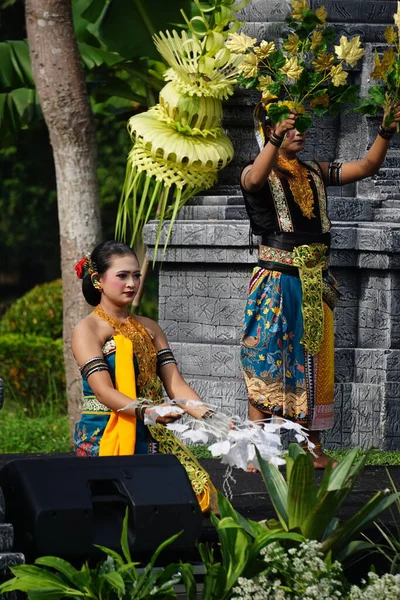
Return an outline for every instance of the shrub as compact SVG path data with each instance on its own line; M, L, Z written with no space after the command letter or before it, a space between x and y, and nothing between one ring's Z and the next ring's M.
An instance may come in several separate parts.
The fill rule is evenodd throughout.
M32 334L49 338L56 339L62 337L62 287L61 280L54 280L56 281L35 286L23 296L14 302L4 315L0 321L0 335L12 333L23 334L27 335Z
M57 400L65 405L65 378L62 345L62 340L53 340L49 338L32 336L34 335L6 334L8 335L0 335L0 376L6 382L6 398L19 399L27 403L34 402L53 401Z
M70 452L69 435L69 420L68 415L52 414L37 416L30 418L22 408L19 410L9 410L8 405L2 410L1 418L0 437L0 453L37 453Z

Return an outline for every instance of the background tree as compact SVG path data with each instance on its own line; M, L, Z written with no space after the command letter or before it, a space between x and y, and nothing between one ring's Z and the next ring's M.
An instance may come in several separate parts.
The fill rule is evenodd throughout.
M79 373L70 349L70 341L73 327L87 312L87 306L80 292L80 283L75 276L73 265L77 258L100 241L101 235L98 182L96 175L96 150L94 122L87 93L83 69L78 50L73 26L71 4L62 0L26 0L26 23L32 67L37 90L52 145L57 185L58 213L60 231L61 269L63 285L63 324L64 354L69 412L72 423L77 421L81 405L81 386Z

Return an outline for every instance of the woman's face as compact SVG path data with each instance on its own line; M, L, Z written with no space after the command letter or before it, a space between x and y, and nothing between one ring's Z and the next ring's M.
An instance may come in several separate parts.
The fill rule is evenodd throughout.
M106 272L98 279L102 287L102 292L105 297L117 306L124 306L130 304L137 293L140 285L140 270L139 265L136 259L132 254L122 256L118 255L112 257L110 265Z
M292 129L287 132L284 140L281 146L281 150L283 153L294 154L304 149L305 141L305 134L299 133L296 129Z

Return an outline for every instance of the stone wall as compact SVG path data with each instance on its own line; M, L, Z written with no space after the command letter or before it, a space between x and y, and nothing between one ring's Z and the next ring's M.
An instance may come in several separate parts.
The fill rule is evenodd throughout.
M332 271L340 283L341 297L336 313L336 419L334 428L325 437L330 447L373 446L385 449L400 449L400 135L393 141L385 163L377 176L354 185L329 189L329 213L333 222ZM239 92L226 104L225 125L235 145L237 158L221 175L219 186L209 194L196 197L181 212L160 270L159 319L175 351L182 372L204 399L243 415L247 414L247 396L240 368L239 347L241 324L249 277L257 257L248 251L248 224L238 184L240 169L257 151L253 130L251 111L255 98ZM383 31L397 8L397 1L332 0L323 2L339 33L360 34L368 51L360 70L352 72L351 77L366 90L374 50L384 45ZM303 157L329 160L336 157L344 160L361 158L374 139L378 125L377 119L359 117L352 113L333 119L315 119ZM243 12L247 34L270 40L279 36L288 3L277 0L254 0ZM149 258L153 258L155 225L149 224L146 230ZM321 4L311 0L312 8Z

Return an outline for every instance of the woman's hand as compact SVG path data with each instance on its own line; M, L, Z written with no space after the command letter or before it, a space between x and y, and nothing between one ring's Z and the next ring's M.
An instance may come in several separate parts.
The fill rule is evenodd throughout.
M181 418L181 414L177 413L172 406L168 403L164 403L158 405L154 407L146 407L145 414L149 419L153 419L155 414L157 415L155 420L156 423L165 425L176 421ZM162 415L158 415L156 409L162 407L168 407L172 411Z
M392 106L390 108L386 108L384 112L383 122L382 123L382 127L385 129L395 129L396 127L400 122L400 102L394 102ZM387 127L385 124L386 119L388 115L393 110L394 115L394 119L391 124Z
M280 137L284 137L287 132L295 128L295 125L297 116L297 112L293 110L291 110L289 116L285 119L277 124L274 131L275 134Z

